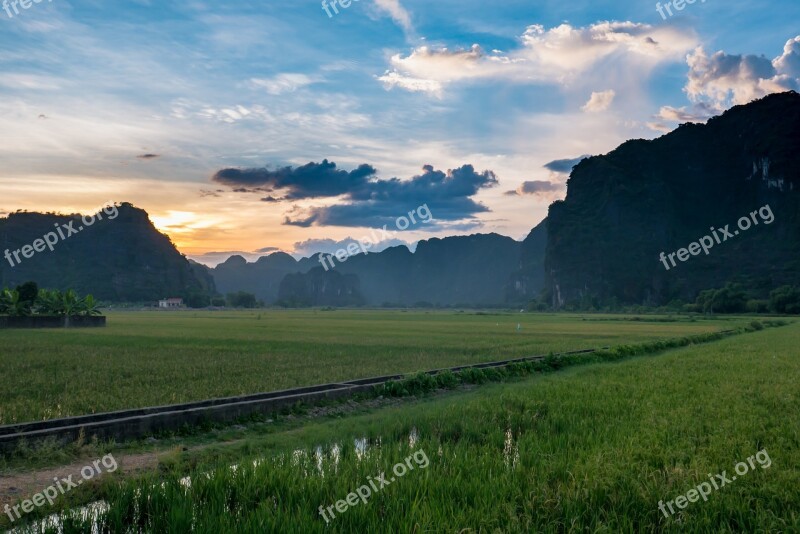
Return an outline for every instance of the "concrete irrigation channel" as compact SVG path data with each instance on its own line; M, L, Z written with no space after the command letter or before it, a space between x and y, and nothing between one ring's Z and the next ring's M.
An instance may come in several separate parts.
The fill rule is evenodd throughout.
M390 375L258 394L216 399L180 404L87 415L13 425L0 426L0 451L5 452L13 451L21 440L31 443L51 437L63 442L76 441L82 434L85 440L94 437L119 441L131 440L166 431L173 431L185 426L191 426L211 422L232 421L255 414L270 414L299 403L312 404L318 401L345 398L359 392L368 391L387 382L401 380L408 375ZM445 371L458 372L468 369L480 369L504 367L514 363L543 360L549 356L542 355L447 368L425 371L432 376ZM602 349L587 349L554 354L555 357L592 353Z

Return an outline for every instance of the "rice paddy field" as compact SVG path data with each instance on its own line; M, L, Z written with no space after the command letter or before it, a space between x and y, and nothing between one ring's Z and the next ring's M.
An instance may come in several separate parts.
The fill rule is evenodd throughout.
M800 325L796 323L626 360L566 368L558 372L427 397L412 403L378 409L370 413L318 422L254 438L240 447L234 459L171 470L166 465L159 473L106 485L91 517L70 511L58 518L63 532L433 532L799 532L800 520ZM711 323L640 324L561 317L529 317L523 331L537 329L537 321L551 322L541 330L560 330L551 339L543 335L536 350L612 341L608 336L650 338L668 335L667 330L720 327ZM421 350L435 351L431 337L445 344L441 358L458 358L450 327L461 318L436 313L427 323L422 315L405 319L429 332L418 343ZM342 314L342 321L382 327L389 347L393 320L383 325L365 316ZM496 319L463 317L469 327L463 337L470 340L474 330L489 332ZM531 350L511 334L497 334L498 351ZM690 491L722 474L729 482L692 501ZM389 482L355 504L347 504L348 495L380 479ZM245 318L231 319L242 343L246 343ZM682 494L691 497L671 506L675 513L659 510L659 503L676 502ZM325 334L336 339L336 328L327 323ZM40 524L34 531L56 532ZM303 315L284 317L290 323ZM154 321L149 316L131 320Z
M321 310L299 311L266 310L249 312L121 312L108 314L108 327L100 329L3 330L0 339L0 425L270 391L347 380L564 351L641 342L716 331L749 323L750 319L742 317L695 320L684 317L646 316L641 318L620 316L469 312L447 311Z

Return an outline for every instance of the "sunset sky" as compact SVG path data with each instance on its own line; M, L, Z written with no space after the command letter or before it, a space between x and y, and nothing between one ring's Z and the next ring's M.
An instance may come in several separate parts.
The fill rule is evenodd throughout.
M359 0L329 17L318 0L209 2L197 0L53 0L0 11L0 216L16 210L86 212L108 201L128 201L148 211L157 228L169 234L183 254L214 264L235 252L253 258L276 249L302 255L336 248L345 237L359 238L426 203L436 221L413 227L398 237L409 244L426 237L495 232L521 239L546 216L549 203L564 196L569 168L584 155L606 153L628 138L654 138L688 120L703 120L732 106L773 92L800 88L800 1L776 0L771 2L699 0L664 20L652 2L592 1Z

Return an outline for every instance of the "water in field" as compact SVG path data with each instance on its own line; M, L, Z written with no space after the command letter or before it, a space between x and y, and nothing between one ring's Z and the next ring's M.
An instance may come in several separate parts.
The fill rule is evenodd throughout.
M344 451L340 443L331 443L325 447L318 445L310 452L299 448L288 455L280 454L270 459L280 466L288 461L292 465L301 469L304 477L318 476L325 477L327 469L336 475ZM101 534L102 516L111 509L106 501L96 501L67 513L70 517L78 519L84 524L91 524L91 534ZM9 534L22 534L46 532L64 533L65 513L51 515L28 526L11 530ZM371 440L366 437L354 439L351 449L358 463L380 458L382 441L381 437ZM407 436L408 449L414 449L420 438L417 428L413 427ZM178 484L187 494L191 492L193 485L192 476L186 476L178 480ZM256 468L270 460L268 457L252 461L252 467ZM239 463L228 466L229 471L234 475L241 470ZM211 479L211 473L204 473L206 479ZM136 489L136 495L141 496L141 489ZM163 481L160 488L165 488L167 483ZM134 513L139 514L138 505ZM403 448L402 441L399 448Z
M80 519L85 524L91 522L92 526L91 530L92 534L100 534L101 530L98 523L99 517L110 509L109 505L104 501L97 501L69 512L71 515ZM53 514L26 527L20 527L9 531L9 534L26 534L34 532L54 532L58 534L64 534L64 518L62 514Z

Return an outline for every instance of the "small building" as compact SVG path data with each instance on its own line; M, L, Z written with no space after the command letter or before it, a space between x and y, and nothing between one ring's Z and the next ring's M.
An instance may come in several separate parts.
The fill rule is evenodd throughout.
M166 298L168 299L159 300L158 305L159 308L180 308L184 306L182 298Z

